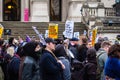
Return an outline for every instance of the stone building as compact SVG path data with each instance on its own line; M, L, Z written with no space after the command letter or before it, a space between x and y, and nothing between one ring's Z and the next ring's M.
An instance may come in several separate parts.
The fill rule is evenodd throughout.
M48 24L48 23L53 22L60 22L65 23L66 20L71 20L77 23L84 24L86 25L83 27L87 26L90 31L93 27L92 26L95 25L94 27L99 27L100 27L99 32L102 33L102 31L100 31L104 29L105 28L101 28L102 27L106 26L106 23L120 21L120 18L118 17L116 17L116 13L113 7L113 5L117 2L114 0L0 0L0 21L1 23L5 23L7 21L11 22L12 21L16 21L21 23L23 22L27 22L31 24L31 22L44 22ZM119 33L115 33L115 35L120 33L118 32ZM117 28L118 30L118 27Z

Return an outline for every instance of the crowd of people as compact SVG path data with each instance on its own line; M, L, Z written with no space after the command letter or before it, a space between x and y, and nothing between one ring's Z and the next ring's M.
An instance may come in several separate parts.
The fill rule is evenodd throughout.
M0 39L0 80L120 80L120 44L118 43L111 44L111 42L110 41L100 37L93 47L92 43L86 37L82 37L80 40L74 37L71 39L59 39L45 38L46 45L43 45L41 41L39 40L32 39L28 41L26 41L21 38L17 39L13 37L10 37L7 43L3 40L5 39Z

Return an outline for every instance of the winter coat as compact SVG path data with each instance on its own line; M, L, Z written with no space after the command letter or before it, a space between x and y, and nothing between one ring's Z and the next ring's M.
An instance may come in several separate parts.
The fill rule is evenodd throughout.
M41 54L40 63L40 68L42 79L43 80L63 80L62 75L61 76L62 73L62 69L63 71L61 64L57 62L57 61L49 51L45 50L44 49L42 56Z
M7 66L8 76L8 80L18 80L19 68L20 63L20 59L18 57L14 56L8 64Z
M71 74L70 69L71 65L70 67L70 62L68 61L69 60L64 57L58 57L58 59L62 61L62 62L65 66L65 69L63 71L63 76L64 80L71 80Z
M104 70L105 75L111 78L114 78L116 80L120 80L120 59L111 57L108 57L108 58L105 64L105 72Z
M96 80L96 72L97 66L96 62L92 60L93 61L88 61L85 65L85 69L84 80Z
M104 80L105 79L104 70L105 63L108 57L107 53L104 49L100 48L97 53L97 57L100 53L101 55L98 57L98 63L101 73L100 71L101 75L101 80ZM102 52L104 54L101 54Z
M40 70L38 69L40 69L38 64L36 60L33 58L29 56L26 56L23 64L22 73L22 80L40 80L40 73L39 75Z
M87 48L86 44L84 44L80 45L80 47L78 49L79 54L78 55L78 60L81 62L85 61L85 60L87 56L87 52L88 48Z

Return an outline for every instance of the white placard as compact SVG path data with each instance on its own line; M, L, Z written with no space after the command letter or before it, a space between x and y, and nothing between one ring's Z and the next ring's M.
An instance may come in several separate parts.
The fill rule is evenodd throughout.
M65 28L65 37L70 38L74 37L73 36L74 24L74 22L72 21L66 21Z
M74 37L78 39L79 39L79 35L80 37L79 32L74 32Z

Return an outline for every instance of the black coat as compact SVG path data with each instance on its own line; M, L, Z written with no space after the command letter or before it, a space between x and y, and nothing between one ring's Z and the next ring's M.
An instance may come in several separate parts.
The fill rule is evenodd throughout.
M18 57L14 56L8 64L7 68L8 74L8 80L18 80L19 67L20 63L20 59Z
M40 65L41 75L43 80L63 80L61 75L62 73L62 68L61 64L57 62L57 61L51 54L51 53L45 50L45 52L44 50L40 60Z
M81 62L85 61L85 60L87 56L87 52L88 48L87 48L86 44L84 44L80 45L80 47L78 49L78 53L79 51L78 56L78 60Z

